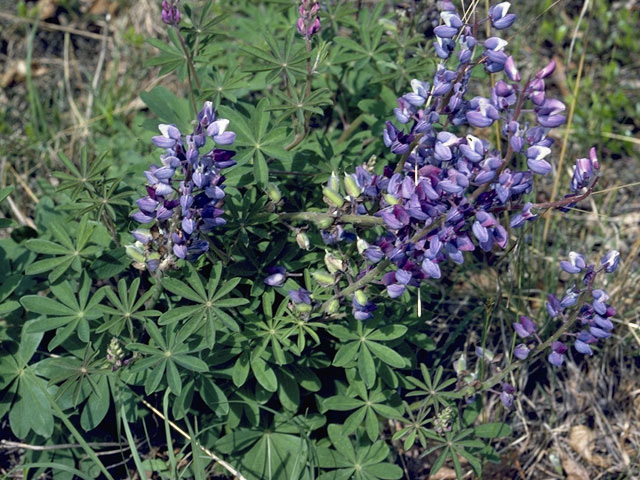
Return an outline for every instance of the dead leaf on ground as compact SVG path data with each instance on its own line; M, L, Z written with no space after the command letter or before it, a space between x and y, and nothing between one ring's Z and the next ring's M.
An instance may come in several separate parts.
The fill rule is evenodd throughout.
M27 68L25 60L19 60L7 64L7 69L0 76L0 87L5 88L14 84L20 83L25 80ZM50 71L45 67L40 65L33 61L31 68L33 77L44 75Z
M437 473L428 477L429 480L454 480L457 478L454 470L450 468L446 467L442 467Z
M609 462L603 457L593 453L595 437L595 433L591 429L586 426L573 426L570 432L569 444L575 452L590 463L600 467L607 467Z
M589 480L590 478L589 474L585 467L584 467L567 455L563 453L562 458L562 466L567 475L566 480Z
M37 6L38 18L41 20L45 20L53 17L57 9L58 3L56 0L38 0Z

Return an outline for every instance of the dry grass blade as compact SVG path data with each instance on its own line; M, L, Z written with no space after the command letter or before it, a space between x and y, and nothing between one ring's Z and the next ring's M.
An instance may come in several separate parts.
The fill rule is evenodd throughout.
M569 135L571 128L581 81L588 44L589 38L589 28L590 18L585 36L582 54L580 60L577 73L567 120L567 124L563 138L560 155L557 168L558 173L555 177L550 198L550 202L554 201L557 195L560 181L562 177L562 169L567 150ZM543 235L543 244L547 240L552 214L547 212Z
M232 466L205 447L200 444L200 449L213 460L219 464L230 473L238 480L248 480ZM144 399L140 399L143 404L157 416L168 423L172 429L173 429L187 440L192 441L192 437L175 423L163 416L165 415Z

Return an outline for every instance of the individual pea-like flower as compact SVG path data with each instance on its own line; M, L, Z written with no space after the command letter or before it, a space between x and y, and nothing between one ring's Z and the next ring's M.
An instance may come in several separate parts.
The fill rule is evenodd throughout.
M485 128L491 126L496 119L497 121L500 117L498 110L489 100L483 97L474 97L469 104L469 109L466 114L466 118L469 124L472 126L480 128Z
M500 394L500 399L503 404L506 408L512 408L514 400L515 388L511 384L503 382L501 385L502 390Z
M414 277L411 272L405 269L399 269L394 272L389 272L383 276L382 281L386 286L387 294L388 292L390 298L396 298L402 295Z
M564 260L560 262L560 267L568 273L573 274L577 274L583 271L586 267L584 255L573 251L569 253L569 261Z
M450 39L454 37L462 26L462 22L457 13L449 11L444 11L440 14L444 24L434 28L434 34L438 37L444 39Z
M508 28L513 24L516 19L516 14L509 14L508 11L511 5L510 2L503 2L494 6L489 9L489 17L494 28L499 30Z
M515 347L514 352L514 356L519 359L523 360L527 358L530 352L530 350L528 346L522 343L520 343Z
M511 228L517 228L522 226L527 221L531 221L535 220L539 215L532 213L533 204L531 202L527 202L523 207L522 212L517 214L511 219L510 224Z
M505 62L504 70L506 75L511 81L516 82L520 82L521 78L518 70L515 64L515 60L512 56L508 56Z
M518 336L522 338L526 338L536 332L536 325L529 317L525 316L520 316L520 322L514 322L513 326L515 331Z
M548 299L545 305L548 312L551 317L554 318L558 317L563 310L562 305L561 307L560 300L554 295L549 293Z
M552 351L548 357L548 361L552 364L556 366L561 366L564 361L564 354L567 352L568 348L563 342L558 341L554 341L551 346Z
M353 314L356 319L362 321L367 320L373 317L373 313L378 307L370 301L361 289L355 292L352 300Z
M545 99L543 104L535 109L538 122L541 126L549 128L554 128L564 124L566 120L566 116L562 115L566 108L564 103L556 99Z
M592 290L592 295L594 299L592 303L594 309L598 314L603 315L606 313L607 307L606 301L609 300L609 297L605 291L600 289Z
M549 76L554 72L556 65L554 60L551 60L545 67L536 73L535 78L540 80L545 78Z
M595 147L591 147L589 154L589 158L581 158L577 159L570 185L572 191L576 192L583 188L591 186L595 178L597 178L599 170L599 163Z
M528 148L526 153L527 159L527 164L532 172L542 175L547 175L552 169L551 164L543 159L551 153L551 149L544 146L533 146Z
M602 257L600 261L606 273L610 273L614 272L618 267L620 260L620 253L616 250L612 250Z
M281 266L267 267L267 271L270 275L265 278L264 281L265 284L270 286L279 287L283 285L287 277L287 272L285 268Z
M566 293L560 301L560 304L563 309L570 308L576 304L581 292L577 288L571 287Z
M504 70L508 57L504 50L508 43L507 41L498 37L491 37L484 42L484 53L486 60L484 64L485 70L490 73L496 73Z
M574 348L580 353L587 355L593 355L593 351L590 346L590 344L597 342L597 338L587 331L583 329L578 335L574 343Z
M290 298L294 304L302 304L311 305L311 301L310 292L303 288L300 288L296 290L289 290L288 294Z

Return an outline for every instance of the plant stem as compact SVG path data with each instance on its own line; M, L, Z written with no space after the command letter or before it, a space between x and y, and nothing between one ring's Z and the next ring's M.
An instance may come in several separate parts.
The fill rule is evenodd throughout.
M338 221L341 223L347 223L366 226L381 225L383 224L383 218L370 215L353 215L351 214L339 215L321 212L293 212L291 213L283 213L279 214L280 219L294 221L304 221L317 222L328 219L334 221Z
M201 85L195 69L191 54L190 53L177 25L174 25L174 29L177 35L177 37L183 50L188 66L188 77L190 88L190 95L192 106L196 115L198 112L193 91L194 87L192 81L194 81L199 93L201 92Z
M490 389L502 380L507 375L524 364L523 360L515 360L500 372L495 374L486 380L466 386L457 392L462 396L470 396L480 391L486 391ZM540 354L554 342L556 341L569 330L577 320L579 308L570 320L566 321L558 330L545 341L534 348L528 358L534 357Z

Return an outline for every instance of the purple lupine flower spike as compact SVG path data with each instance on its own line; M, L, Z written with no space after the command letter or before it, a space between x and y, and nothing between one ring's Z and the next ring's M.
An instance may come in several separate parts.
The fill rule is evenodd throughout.
M162 5L162 9L161 16L163 22L169 25L178 25L181 19L181 15L177 6L179 0L163 0Z
M210 135L216 143L227 145L235 141L235 134L228 130L229 120L216 118L212 102L206 102L197 116L197 123L192 134L184 136L175 125L160 124L159 129L162 135L154 136L152 140L155 145L166 150L161 157L161 165L152 165L145 173L148 183L146 187L147 195L136 201L139 211L133 214L132 218L140 223L152 223L149 236L134 232L134 237L145 249L145 254L149 259L146 263L149 268L171 265L171 253L177 258L193 261L208 250L210 244L203 236L213 229L226 223L223 218L224 180L220 170L236 164L232 159L235 151L215 149L201 155L200 150L206 143L206 134Z
M302 0L299 9L300 16L297 22L297 26L298 32L308 40L320 30L320 21L317 15L320 6L316 0Z

